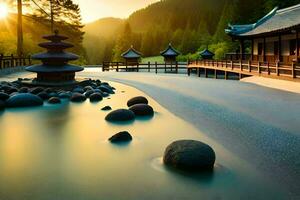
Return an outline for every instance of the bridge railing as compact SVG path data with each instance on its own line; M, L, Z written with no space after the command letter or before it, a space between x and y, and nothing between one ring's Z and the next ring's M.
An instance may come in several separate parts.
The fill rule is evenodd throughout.
M228 71L232 70L231 71L240 73L244 72L248 74L252 74L250 73L257 74L262 74L281 76L285 76L293 78L300 78L300 63L294 62L290 64L283 63L279 62L265 62L246 60L196 60L194 61L189 61L188 64L188 68L203 67L213 68L217 69L219 68L224 69Z
M152 63L151 62L145 63L137 63L133 65L132 64L128 64L125 62L103 62L102 67L102 71L114 71L118 72L121 71L130 72L134 71L137 72L141 71L146 72L150 72L155 71L155 73L161 72L162 71L166 73L179 73L179 70L187 72L187 63L175 62L170 62L160 63L156 62Z
M0 70L3 69L18 67L27 66L32 64L32 61L30 56L23 56L19 57L12 54L9 56L5 56L2 54L0 54Z

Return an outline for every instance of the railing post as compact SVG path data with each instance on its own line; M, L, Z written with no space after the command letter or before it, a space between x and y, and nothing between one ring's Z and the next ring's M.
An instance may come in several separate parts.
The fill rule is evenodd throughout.
M125 69L126 73L128 70L128 64L126 60L125 66L126 64Z
M225 60L225 68L227 68L227 60Z
M292 73L292 78L296 78L295 71L295 62L293 60L292 65L292 72L291 75Z
M139 63L137 63L137 72L139 72Z
M116 71L119 72L119 62L117 62L117 67Z
M31 62L31 56L29 55L28 57L29 65L33 64Z
M267 62L267 72L269 76L270 74L270 64L271 63Z
M241 59L240 62L240 71L243 71L243 64Z
M148 72L150 72L150 60L148 63Z
M276 65L276 75L279 76L279 62L277 60Z
M102 65L102 72L104 72L105 64L103 60Z
M260 73L261 72L260 67L260 62L258 60L258 73Z
M165 61L165 74L167 71L167 63Z
M1 54L0 57L0 69L2 69L2 62L3 54Z
M155 72L157 75L157 62L155 62Z
M14 67L14 57L12 53L11 55L11 61L10 65L11 63L10 67Z
M251 72L251 62L252 61L248 60L248 71Z
M176 61L176 74L178 74L178 61Z
M233 71L233 61L231 59L231 68Z

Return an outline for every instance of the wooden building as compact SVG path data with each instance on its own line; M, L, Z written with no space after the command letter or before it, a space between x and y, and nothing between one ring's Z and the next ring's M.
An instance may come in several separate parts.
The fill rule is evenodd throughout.
M179 54L180 56L180 52L175 49L171 44L170 42L168 46L164 51L163 51L159 54L162 54L160 55L164 57L164 61L167 63L174 63L176 62L176 58Z
M130 47L132 48L130 48L125 52L121 55L125 60L126 66L131 66L138 65L142 55L141 53L133 48L133 46Z
M207 49L205 49L199 53L200 57L203 59L213 59L213 58L215 54L214 53L210 51L206 48Z
M293 62L300 62L299 47L300 17L300 4L294 6L283 9L276 8L255 23L254 24L238 25L229 25L228 29L224 30L235 40L237 40L240 42L240 46L239 59L243 60L247 59L245 52L245 43L247 40L251 47L251 54L249 59L254 61L267 62L279 62L285 64L290 64Z

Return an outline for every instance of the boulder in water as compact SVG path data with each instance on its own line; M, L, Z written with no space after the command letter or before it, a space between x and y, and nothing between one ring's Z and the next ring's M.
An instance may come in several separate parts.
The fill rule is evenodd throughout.
M216 158L214 150L208 145L199 141L191 140L180 140L172 143L167 147L164 153L163 161L165 165L176 168L181 170L192 171L199 171L212 170L214 166L215 160Z
M116 109L118 110L111 111L105 118L105 120L112 122L117 122L130 121L135 119L135 114L131 111L127 109Z
M100 110L107 111L111 110L113 109L109 106L106 106L104 107Z
M70 99L72 102L82 102L86 100L86 99L85 95L84 95L80 93L73 93L73 94Z
M92 94L91 94L89 98L91 102L98 102L102 100L103 98L101 94L99 93L94 93Z
M132 136L127 131L124 131L120 132L116 134L109 138L109 141L113 143L128 142L132 140Z
M153 116L154 112L152 107L146 104L136 104L132 106L128 109L130 110L137 116Z
M146 98L142 96L136 96L138 97L134 97L127 101L127 106L130 107L136 104L148 104L148 102L147 98Z
M29 93L21 93L12 96L6 101L7 107L24 107L39 106L43 105L43 101L39 96Z
M45 100L49 99L49 97L48 93L47 93L43 91L37 94L37 97L38 95L41 99Z
M56 97L51 97L48 101L49 104L60 104L61 102L60 98Z

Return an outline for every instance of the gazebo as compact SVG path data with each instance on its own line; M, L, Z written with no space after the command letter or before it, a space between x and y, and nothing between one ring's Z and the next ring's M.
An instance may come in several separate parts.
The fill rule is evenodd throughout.
M164 51L163 51L159 54L162 54L160 55L164 57L164 61L167 63L174 63L176 62L176 58L179 54L180 56L180 52L175 49L171 44L170 42L168 46Z
M125 52L121 55L125 60L126 64L126 65L131 66L138 65L139 62L141 58L142 54L138 51L133 48L133 46L130 47L132 48L130 48Z
M198 54L202 57L201 58L206 60L209 59L213 59L213 58L215 54L214 53L210 51L206 48L207 49L205 49Z

